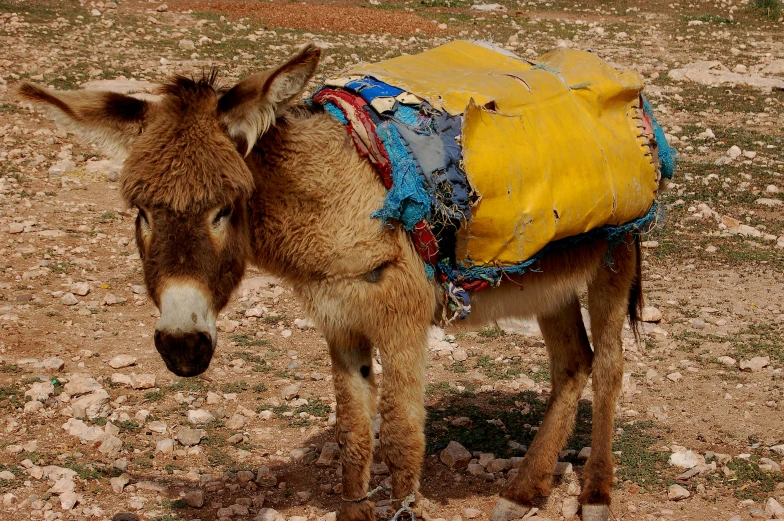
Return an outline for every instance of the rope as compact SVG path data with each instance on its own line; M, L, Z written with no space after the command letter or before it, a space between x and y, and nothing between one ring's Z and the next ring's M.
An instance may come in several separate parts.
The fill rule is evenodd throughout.
M416 498L415 494L412 493L402 499L401 506L393 516L390 521L397 521L403 513L408 513L411 517L411 521L416 521L416 515L411 505L415 502ZM383 490L389 490L387 487L379 486L360 498L352 499L341 497L342 501L346 502L357 503L367 500L377 493ZM401 500L395 499L390 499L391 502L396 502Z

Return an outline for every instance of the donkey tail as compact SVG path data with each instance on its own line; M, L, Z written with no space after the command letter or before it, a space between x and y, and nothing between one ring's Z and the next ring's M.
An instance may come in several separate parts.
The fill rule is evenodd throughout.
M641 240L639 234L633 234L634 239L635 261L635 276L629 289L628 314L630 326L635 338L635 341L640 342L640 332L639 328L642 311L644 304L642 281L642 269Z

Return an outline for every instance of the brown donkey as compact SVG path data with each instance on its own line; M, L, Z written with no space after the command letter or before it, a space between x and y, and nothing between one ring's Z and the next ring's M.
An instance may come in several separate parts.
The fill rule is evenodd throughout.
M148 290L161 315L155 331L155 345L171 372L188 377L206 371L217 343L215 319L239 283L248 261L289 281L328 342L337 401L336 437L341 449L343 497L339 521L369 521L375 518L374 503L367 497L373 446L372 422L377 412L377 389L371 361L374 346L380 350L384 371L380 403L382 455L391 471L391 498L417 497L425 442L424 376L428 329L436 316L441 290L427 278L425 268L406 231L398 227L382 227L371 216L387 193L370 163L359 155L344 127L321 109L295 104L314 73L321 55L318 48L309 45L289 61L275 69L250 76L227 91L216 88L214 76L196 80L179 77L163 87L160 101L145 101L118 94L94 92L54 92L26 83L19 90L21 97L46 108L59 121L126 157L121 190L128 204L138 209L136 237ZM493 521L523 518L536 496L549 494L554 466L573 425L579 397L591 373L594 385L592 452L586 464L581 499L583 520L607 521L613 480L612 439L614 411L622 380L622 329L627 313L634 323L640 300L640 258L636 239L630 234L620 246L610 247L606 241L584 243L542 259L539 270L514 278L518 283L476 293L469 321L477 324L507 316L536 316L546 342L551 366L552 390L545 418L515 478L501 490ZM578 289L588 285L588 308L592 323L593 350L581 318Z

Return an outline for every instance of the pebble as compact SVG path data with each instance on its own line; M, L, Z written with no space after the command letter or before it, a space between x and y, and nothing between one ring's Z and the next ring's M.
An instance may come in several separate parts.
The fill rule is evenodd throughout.
M202 424L211 422L215 419L214 415L208 411L203 409L196 410L188 410L188 421L193 424Z
M62 296L61 301L62 304L66 306L74 306L74 305L78 304L78 300L74 294L69 292Z
M108 361L108 365L114 369L118 369L128 367L137 364L137 359L131 355L125 354L121 354L114 357Z
M758 372L770 364L770 358L766 356L764 357L755 357L750 360L741 360L739 366L742 371L753 372Z
M91 289L89 283L85 282L77 283L71 285L70 289L73 294L80 296L85 296L89 294Z
M178 441L185 446L194 446L199 444L204 435L204 431L200 429L194 429L185 427L181 427L178 431L176 436Z
M643 322L653 323L657 323L661 321L663 317L661 311L655 307L651 306L645 306L642 311L641 318Z
M683 487L677 484L672 484L668 489L668 499L671 501L679 501L687 498L691 495L689 491Z
M669 460L669 464L678 467L686 469L690 469L705 463L704 457L691 450L681 449L671 454Z
M120 512L122 513L117 513L112 517L112 521L141 521L137 514L126 512Z
M694 318L690 319L690 324L693 329L701 330L706 328L707 324L706 323L703 319L699 318Z
M204 491L200 489L196 489L188 492L183 496L183 501L190 506L194 508L202 508L204 504Z
M480 510L473 508L463 508L462 511L463 516L468 519L474 519L480 516L481 516L482 512Z
M450 441L447 447L440 453L440 461L452 469L461 469L466 468L471 459L471 453L466 448L456 441Z
M741 156L742 152L741 148L736 145L733 145L727 152L727 156L732 159L736 159Z
M280 394L281 398L287 401L297 397L301 389L301 383L294 383L283 388Z
M571 518L577 514L580 505L577 497L568 497L564 499L561 505L561 515L567 520Z
M126 485L130 483L131 479L129 474L124 473L119 476L110 479L110 484L113 491L118 494L122 493Z
M734 366L737 362L734 358L727 356L722 356L717 358L717 361L722 364L730 367Z
M774 519L784 519L784 508L776 499L771 497L767 501L765 505L765 513L769 516Z
M166 12L168 9L168 5L164 3L164 4L159 5L156 9L157 12Z

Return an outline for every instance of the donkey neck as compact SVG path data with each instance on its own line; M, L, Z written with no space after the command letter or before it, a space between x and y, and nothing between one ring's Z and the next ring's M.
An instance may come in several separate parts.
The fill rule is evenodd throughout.
M386 192L375 170L370 163L359 155L346 129L330 115L320 110L306 111L299 107L279 120L259 141L247 161L254 178L255 190L249 204L252 263L295 282L364 273L373 268L373 261L366 261L355 253L353 259L348 255L360 241L378 240L379 223L369 216L382 205Z

